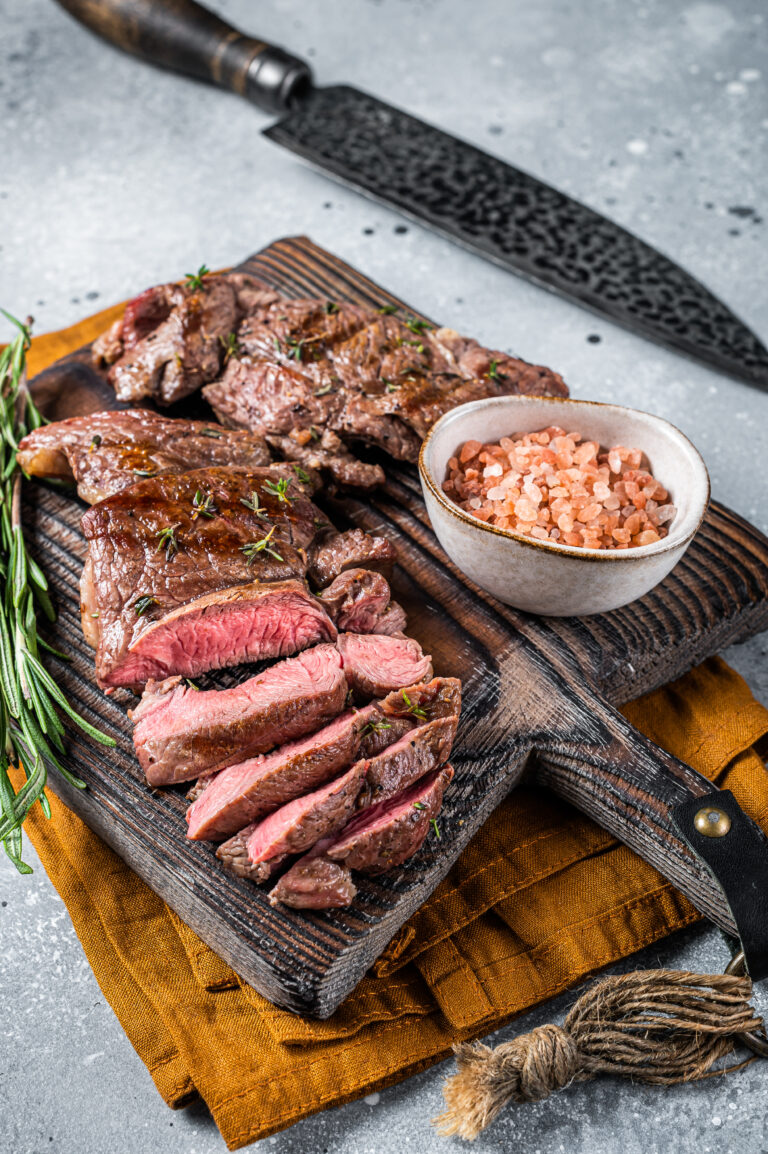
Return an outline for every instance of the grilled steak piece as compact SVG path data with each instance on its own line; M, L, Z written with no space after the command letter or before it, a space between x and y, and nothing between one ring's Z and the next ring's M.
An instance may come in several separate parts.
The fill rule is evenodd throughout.
M203 839L216 840L229 835L294 799L326 782L357 758L362 744L374 731L374 726L388 724L374 705L356 711L347 711L317 732L279 747L269 754L230 765L216 776L187 812L188 837L197 840Z
M400 604L394 601L391 601L376 623L375 633L386 634L392 636L397 636L403 634L407 625L407 619L405 611Z
M267 862L252 863L248 854L248 838L251 827L248 827L217 847L216 856L227 871L235 876L248 879L258 884L267 881L277 870L282 863L283 858L276 858Z
M340 776L316 790L290 802L259 822L252 824L241 836L247 835L247 851L250 861L256 864L307 851L320 840L335 835L354 814L356 800L365 776L368 764L365 760L357 762Z
M445 765L417 781L406 790L365 810L352 819L325 853L330 859L370 874L378 874L403 863L420 848L441 806L444 792L454 773L451 766Z
M358 528L339 533L331 532L320 536L311 549L307 576L314 587L323 588L329 585L344 571L351 568L361 568L378 571L389 578L396 558L394 547L386 538L370 536Z
M343 305L329 315L319 300L278 301L248 316L238 329L238 351L221 378L206 388L206 397L224 422L248 427L266 436L295 437L303 430L329 430L345 440L362 441L379 446L396 458L416 461L421 439L439 416L467 400L504 394L567 395L566 387L558 374L498 351L489 350L447 328L440 329L406 315L388 315Z
M424 655L418 642L410 638L373 634L340 633L337 642L337 646L342 656L346 678L354 692L364 698L381 697L393 690L404 688L432 676L432 665L429 655Z
M379 633L378 625L386 615L390 602L390 589L387 581L379 572L358 568L345 571L316 596L339 630L362 633Z
M395 743L389 746L369 762L364 786L358 800L358 808L362 808L394 795L445 762L450 755L459 719L455 716L438 718L416 727Z
M396 717L385 715L380 711L381 702L373 702L377 710L371 717L363 732L359 752L359 756L366 759L374 758L385 749L399 740L416 725L413 717Z
M295 580L304 577L307 549L326 520L305 494L305 488L288 464L253 470L214 468L148 479L93 506L82 518L82 529L89 543L89 556L81 582L84 630L97 641L96 674L101 686L141 685L150 677L182 672L188 676L244 659L295 652L298 647L333 636L333 627L322 609ZM297 612L296 623L279 615L289 607ZM283 582L282 590L264 589L268 582Z
M284 459L297 462L305 467L320 471L328 481L337 483L340 487L369 491L385 483L385 473L380 465L362 462L346 449L336 434L326 428L319 437L308 430L293 429L289 436L267 435L266 442Z
M274 906L281 904L298 909L315 909L342 908L351 904L356 892L349 868L324 856L324 849L334 841L331 837L322 841L290 868L278 881L269 896L270 904Z
M445 717L458 717L461 710L461 683L458 679L437 677L425 684L406 686L405 690L395 691L387 695L379 704L382 711L389 719L400 718L412 718L422 715L429 720Z
M66 481L76 480L81 499L92 504L135 484L143 478L168 473L181 473L206 466L217 465L252 468L270 464L271 454L263 438L246 431L225 429L215 423L167 418L146 409L99 412L41 426L20 441L17 457L20 466L29 475Z
M150 396L161 404L170 404L197 390L218 375L223 361L236 349L235 330L245 311L276 298L274 293L264 293L253 279L241 274L225 274L218 276L205 276L199 286L192 283L154 286L127 304L123 318L93 344L93 355L97 364L106 363L111 366L107 375L119 400L134 402Z
M135 725L134 742L140 764L150 785L156 786L193 779L230 763L235 749L242 758L254 755L314 731L341 712L346 698L347 687L338 650L333 645L320 645L280 663L234 687L222 690L196 691L177 677L158 683L150 682L132 716Z

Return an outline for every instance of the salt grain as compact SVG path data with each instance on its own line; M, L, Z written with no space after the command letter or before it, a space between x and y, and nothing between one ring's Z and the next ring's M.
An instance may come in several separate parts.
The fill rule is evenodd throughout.
M622 549L649 544L664 538L677 511L663 485L648 472L641 449L618 445L604 451L596 441L582 440L582 435L553 426L538 432L505 437L497 443L466 442L448 464L448 473L442 488L460 506L484 522L543 541L554 541L589 549Z

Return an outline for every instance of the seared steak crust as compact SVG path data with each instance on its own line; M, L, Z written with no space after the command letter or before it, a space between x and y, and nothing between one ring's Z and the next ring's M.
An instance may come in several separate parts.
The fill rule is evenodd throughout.
M387 612L390 602L390 590L387 580L378 572L360 568L345 571L317 595L319 601L340 630L363 633L379 633L378 624Z
M99 613L87 621L98 625L97 676L101 685L141 685L144 672L131 667L130 653L143 636L176 611L180 617L169 627L183 630L199 618L184 619L199 599L234 587L304 578L307 549L326 520L305 494L305 487L288 464L253 470L214 468L148 479L92 507L82 518L82 529L89 543L89 561L83 576L83 614ZM202 652L195 672L231 663L224 650L210 653L212 665ZM274 494L277 486L285 487L285 497ZM199 607L210 614L209 603Z
M342 572L351 568L360 568L379 571L389 578L396 558L394 547L386 538L372 536L359 529L353 529L340 533L332 532L321 534L310 550L310 559L307 574L310 581L316 588L323 588L330 585Z
M418 726L369 761L364 788L358 800L358 809L394 795L446 761L450 753L456 733L458 716L438 718Z
M41 426L20 441L17 457L20 465L29 475L77 482L79 497L91 504L117 493L146 477L183 472L208 466L225 466L252 468L271 464L271 455L264 439L245 430L224 429L217 423L167 418L146 409L99 412Z
M300 859L279 879L269 896L270 904L274 906L281 904L298 909L318 909L341 908L350 905L357 893L349 868L344 864L332 861L321 853L315 853L316 848Z

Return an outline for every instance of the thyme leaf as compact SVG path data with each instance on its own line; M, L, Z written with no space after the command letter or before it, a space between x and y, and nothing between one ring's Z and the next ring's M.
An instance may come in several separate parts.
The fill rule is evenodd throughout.
M386 305L377 309L376 312L380 315L395 315L398 311L398 306L392 305Z
M178 523L171 526L167 526L160 529L156 535L158 542L157 551L165 550L166 561L170 561L179 550L179 546L175 534L176 529L180 527Z
M102 442L102 438L100 434L95 433L92 438L89 447L88 451L89 453L100 446Z
M339 306L335 301L328 300L325 304L325 313L329 315L336 315L339 311Z
M193 290L200 290L204 287L203 282L205 277L211 274L211 270L203 263L195 274L186 274L187 285Z
M412 702L404 688L401 692L401 696L408 712L414 716L421 719L426 719L426 713L422 707L417 704L419 703Z
M157 470L137 469L133 470L134 475L144 478L149 478L157 476Z
M214 502L213 495L209 492L204 494L203 490L198 489L195 494L193 500L193 507L191 516L191 520L194 521L201 515L209 519L214 517L218 511Z
M430 824L434 832L437 839L439 840L441 839L441 835L438 824L436 819L432 818Z
M262 518L267 516L267 511L261 507L258 494L256 491L252 491L250 497L251 498L241 498L239 502L243 505L257 516Z
M499 360L492 360L487 375L489 379L499 382L505 381L507 379L507 375L499 372L498 370Z
M311 481L310 475L300 466L293 463L292 467L299 481L305 484L309 484Z
M242 352L242 348L234 331L230 331L226 338L219 336L219 341L224 351L224 363L227 364L232 357L239 358Z
M275 531L276 526L272 526L266 536L258 541L248 543L240 548L247 558L247 562L249 567L261 552L265 552L274 559L282 562L283 558L275 549L271 547L270 542Z
M203 436L215 439L220 439L223 435L223 430L218 430L211 428L205 428L200 431L200 435Z
M150 595L141 595L134 603L135 615L139 617L143 616L150 607L158 604L157 599Z
M405 326L412 332L418 335L421 335L432 330L434 326L425 321L410 316L405 322Z
M392 728L391 723L390 723L383 719L371 719L364 727L361 732L361 736L366 736L376 732L384 731Z
M285 478L281 478L276 482L269 480L264 482L263 486L263 490L273 496L277 497L280 503L292 504L292 499L287 494L287 490L290 483L289 479Z

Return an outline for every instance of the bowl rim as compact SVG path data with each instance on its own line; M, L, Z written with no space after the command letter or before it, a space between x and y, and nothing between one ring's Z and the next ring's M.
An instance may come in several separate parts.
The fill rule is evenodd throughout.
M423 484L445 512L477 531L484 532L544 553L584 561L608 561L614 563L629 563L686 547L700 527L708 508L711 495L710 477L703 457L691 440L672 422L647 411L615 403L565 397L521 395L509 394L467 402L450 410L439 418L428 432L421 445L418 461L419 474ZM565 406L611 409L644 417L676 433L688 447L694 462L700 466L706 488L706 493L696 522L684 536L670 540L671 534L657 542L624 550L598 550L550 542L545 542L483 522L462 509L443 492L441 484L436 481L427 465L426 460L433 438L460 415L500 404L512 407L534 402Z

